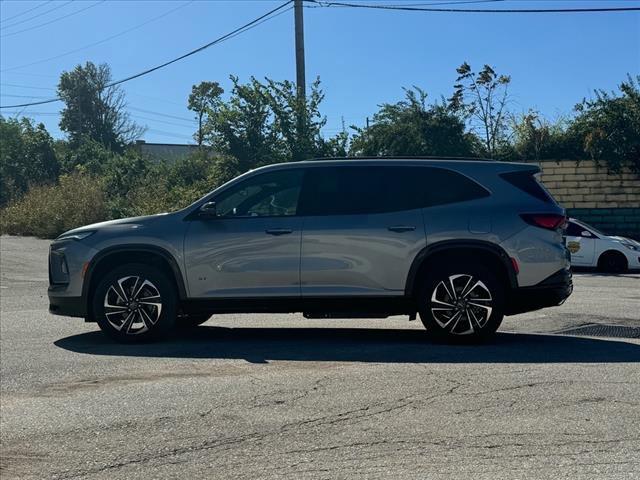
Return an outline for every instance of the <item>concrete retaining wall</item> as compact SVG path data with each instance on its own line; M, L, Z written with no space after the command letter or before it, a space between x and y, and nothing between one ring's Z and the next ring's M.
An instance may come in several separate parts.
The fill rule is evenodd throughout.
M610 173L605 166L597 166L592 159L580 162L570 161L545 161L539 162L542 172L541 179L550 192L567 210L570 216L580 219L602 230L606 233L640 238L640 175L627 170L617 174Z

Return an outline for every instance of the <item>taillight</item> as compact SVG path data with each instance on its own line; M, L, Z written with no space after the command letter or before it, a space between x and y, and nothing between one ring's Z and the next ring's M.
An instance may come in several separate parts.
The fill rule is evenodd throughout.
M567 219L564 215L554 214L521 214L521 217L529 224L538 227L551 230L555 230L564 227Z

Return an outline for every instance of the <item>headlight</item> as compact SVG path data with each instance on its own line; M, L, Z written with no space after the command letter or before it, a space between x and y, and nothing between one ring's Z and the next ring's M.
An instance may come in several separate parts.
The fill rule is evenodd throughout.
M63 234L57 238L56 237L56 241L69 240L81 240L88 237L96 232L94 231L86 231L84 232L73 233L67 234Z
M638 247L632 244L630 244L624 243L626 244L622 244L629 249L636 251L640 250Z

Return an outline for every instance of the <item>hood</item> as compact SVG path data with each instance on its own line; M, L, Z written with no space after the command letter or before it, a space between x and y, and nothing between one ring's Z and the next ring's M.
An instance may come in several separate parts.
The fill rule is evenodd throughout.
M169 214L167 213L162 213L153 215L125 218L106 221L83 226L68 231L61 234L58 238L69 235L90 231L120 228L124 229L129 228L135 229L145 225L147 225L160 219Z
M626 237L616 236L608 236L607 238L620 242L620 243L633 245L637 247L640 247L640 242L637 241Z

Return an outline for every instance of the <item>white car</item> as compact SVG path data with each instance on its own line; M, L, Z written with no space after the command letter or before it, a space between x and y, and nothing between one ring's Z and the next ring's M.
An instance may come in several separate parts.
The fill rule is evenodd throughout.
M628 238L615 236L608 236L589 225L572 218L568 222L565 234L566 236L567 247L571 254L571 265L578 267L598 267L601 271L616 272L624 272L630 269L640 269L640 242Z

